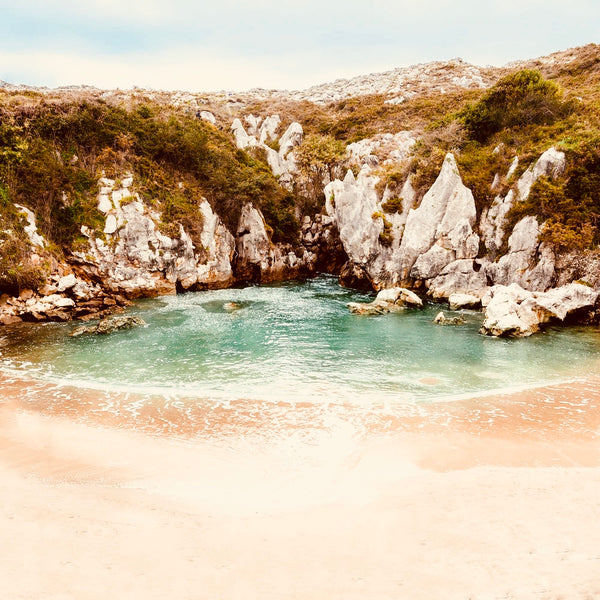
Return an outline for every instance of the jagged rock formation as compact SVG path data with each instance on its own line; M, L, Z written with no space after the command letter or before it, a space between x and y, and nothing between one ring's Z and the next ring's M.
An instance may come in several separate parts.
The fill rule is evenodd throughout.
M472 231L476 216L475 204L471 191L463 185L453 154L447 154L437 180L424 197L419 207L408 214L405 230L400 249L401 257L401 277L405 280L409 278L426 280L438 276L446 266L458 259L471 259L477 256L480 237Z
M341 240L350 259L364 270L372 280L376 289L419 279L427 281L465 267L464 261L471 261L478 255L479 237L472 229L477 217L472 193L463 185L453 156L449 154L444 161L440 174L417 208L412 208L416 195L412 187L410 177L406 180L400 195L403 201L402 213L385 214L382 208L387 196L379 200L376 188L379 179L372 175L369 167L363 167L357 179L349 170L343 182L336 180L325 187L326 209L338 227Z
M402 212L388 215L382 209L386 194L380 199L377 190L378 178L368 165L364 165L356 179L350 169L343 181L335 180L325 187L326 210L338 227L342 244L352 263L345 268L345 280L355 283L369 281L375 290L396 285L423 285L433 298L446 299L451 295L465 293L481 298L490 285L517 283L525 289L543 291L550 287L555 277L555 255L548 245L538 243L542 226L534 217L525 217L518 222L508 237L507 254L493 261L504 240L507 214L514 203L527 198L533 184L542 175L552 178L559 176L565 169L565 155L551 147L523 174L505 197L497 196L490 208L484 212L478 222L473 194L463 183L453 154L447 154L436 181L416 207L412 207L416 197L409 176L400 195L404 200ZM371 149L370 142L352 147L355 156L367 156ZM513 176L518 164L518 158L512 164L507 179Z
M481 334L503 337L525 337L537 332L543 324L554 321L561 322L578 311L593 309L600 293L580 283L574 283L544 292L530 292L513 283L509 286L493 286L483 300L485 311Z
M263 121L253 115L249 115L244 118L248 128L247 132L239 118L234 119L231 128L237 147L244 150L253 147L262 149L266 154L267 161L274 175L279 178L280 185L292 189L293 176L296 171L296 164L292 149L301 144L303 139L303 129L299 123L293 122L284 133L278 141L279 147L277 151L266 142L277 140L276 132L281 122L280 116L276 115L269 116Z
M403 201L403 212L386 214L381 206L388 198L388 194L384 193L383 198L379 200L376 188L379 178L372 175L371 169L365 165L356 179L349 169L343 182L336 180L327 185L324 191L326 200L326 211L338 228L341 241L350 260L367 273L376 288L387 287L400 283L399 266L401 259L400 243L408 214L414 202L415 194L409 177L404 185L400 195Z
M508 241L508 252L495 263L487 264L486 271L489 277L494 283L505 285L515 282L527 289L543 291L551 285L554 275L555 257L551 248L538 242L541 227L534 217L525 217L516 224ZM505 232L506 215L515 202L527 199L534 183L542 176L556 178L564 171L566 163L565 153L550 148L520 177L515 186L504 198L497 196L489 209L482 214L480 228L485 245L493 258L501 247Z
M478 215L473 195L464 182L472 180L479 186L477 169L463 180L452 153L446 156L436 181L427 192L412 188L423 180L421 169L397 183L412 167L411 153L420 134L428 145L427 130L418 119L406 119L415 130L381 133L385 124L378 120L366 124L365 130L348 130L344 121L355 110L364 119L366 100L333 105L331 130L322 106L308 110L307 131L332 131L338 139L359 139L366 129L377 134L348 145L343 159L338 148L332 165L315 164L315 181L307 184L308 175L297 168L295 156L304 136L302 124L294 122L282 133L282 118L270 112L280 110L287 124L307 107L296 102L284 108L285 100L306 100L324 105L352 96L376 94L385 96L374 101L395 105L419 95L432 97L466 88L484 89L510 70L481 69L457 60L433 63L316 86L302 92L252 91L245 94L196 94L181 92L144 91L144 100L166 109L177 106L177 112L209 124L204 130L223 143L222 131L233 118L231 130L236 146L266 160L281 185L296 194L295 217L301 225L299 236L277 245L259 207L274 209L262 198L247 196L231 212L229 203L213 196L200 204L198 222L187 228L163 221L159 203L141 201L132 176L125 173L120 180L100 178L97 208L104 218L99 230L82 229L88 244L77 242L75 253L63 261L38 232L32 206L44 206L11 189L12 197L26 205L6 213L12 224L0 233L0 243L12 232L18 232L18 243L29 242L29 264L43 268L48 283L39 290L20 290L19 296L0 298L0 321L88 318L126 304L126 298L310 276L322 270L340 275L342 284L379 291L408 285L436 299L447 299L453 308L476 307L484 297L491 299L490 318L515 283L521 290L511 302L532 321L559 318L559 312L540 307L547 289L582 279L600 288L600 260L598 251L586 254L564 251L559 234L544 229L545 224L532 215L509 223L511 209L527 198L539 177L558 178L565 172L566 154L551 147L523 171L523 157L511 156L503 143L493 151L501 161L511 159L507 171L489 175L494 200ZM590 46L515 65L561 74L566 68L585 69L597 62L598 48ZM132 105L132 93L71 86L60 90L35 90L50 102L67 93L70 98L108 102L113 109ZM478 157L462 144L466 121L444 131L441 147L462 147L462 165ZM71 205L70 191L52 189L58 211ZM325 214L314 214L321 205L312 197L324 187ZM31 88L0 83L5 92L24 92ZM244 113L250 101L253 111L264 111L262 117ZM123 159L116 172L136 164ZM561 214L569 227L579 218ZM68 160L88 160L80 150ZM540 242L540 238L555 239L555 248ZM275 99L271 106L262 106L260 99ZM217 211L226 210L228 228ZM403 115L405 110L388 108L391 114ZM478 186L477 200L488 202ZM19 289L7 277L7 290ZM513 331L530 331L527 322ZM416 147L418 169L423 158ZM488 331L502 331L499 326L491 324ZM235 225L231 214L242 213ZM46 226L49 215L38 214ZM85 174L95 179L95 167ZM416 105L406 107L409 115Z
M80 268L90 278L104 281L106 286L113 291L131 297L176 293L177 289L197 289L229 286L233 281L231 262L235 249L233 236L226 229L218 216L214 214L208 202L204 201L200 207L202 219L201 247L196 248L189 236L180 225L178 237L170 237L160 232L160 214L147 208L133 189L133 177L129 176L123 179L119 187L114 180L102 178L97 208L105 214L104 239L86 227L81 231L89 239L89 251L73 253Z

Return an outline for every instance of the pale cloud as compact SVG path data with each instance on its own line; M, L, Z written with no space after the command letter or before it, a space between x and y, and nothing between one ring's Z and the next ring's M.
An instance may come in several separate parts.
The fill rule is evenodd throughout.
M259 87L296 89L330 80L422 62L460 57L477 64L503 64L512 60L530 58L600 39L600 3L596 0L571 0L566 7L563 0L411 0L255 0L246 3L235 0L62 0L26 0L19 2L0 0L0 78L11 82L53 86L80 82L105 87L146 87L195 90L240 89Z
M237 91L258 87L286 89L302 88L317 83L330 76L338 77L356 75L361 71L324 70L320 78L312 68L309 73L300 73L296 70L289 71L287 65L305 60L307 56L288 57L285 65L275 57L269 62L264 61L259 64L255 61L234 56L217 56L198 52L189 48L180 48L174 52L155 54L131 54L125 60L119 56L102 56L84 55L78 52L0 52L0 73L23 73L23 81L41 82L48 81L51 72L50 87L81 84L94 86L105 89L138 87L169 90L208 91L230 90ZM12 76L9 80L18 81Z

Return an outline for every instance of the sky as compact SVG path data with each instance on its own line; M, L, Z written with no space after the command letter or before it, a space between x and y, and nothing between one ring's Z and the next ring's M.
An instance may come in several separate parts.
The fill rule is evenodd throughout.
M459 57L476 65L501 65L513 60L528 59L592 42L600 43L600 0L321 0L210 0L0 0L0 79L10 83L52 87L83 84L106 88L146 88L200 92L224 90L238 91L252 88L301 89L318 83L435 60L447 60Z

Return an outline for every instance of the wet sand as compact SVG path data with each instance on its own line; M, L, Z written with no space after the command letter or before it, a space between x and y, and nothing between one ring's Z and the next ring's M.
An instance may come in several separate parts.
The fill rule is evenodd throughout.
M418 406L289 404L240 401L225 405L120 395L25 381L3 375L0 380L0 529L4 543L0 551L0 598L5 599L93 600L111 597L132 599L411 599L600 599L600 381L588 380L511 393Z

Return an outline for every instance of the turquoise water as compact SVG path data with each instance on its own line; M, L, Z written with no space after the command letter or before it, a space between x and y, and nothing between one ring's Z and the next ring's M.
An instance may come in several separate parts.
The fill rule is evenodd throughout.
M372 297L340 288L334 278L322 277L308 282L202 292L142 301L129 311L145 319L148 326L104 336L69 337L72 330L80 323L25 325L0 331L0 368L21 371L37 378L130 392L192 395L225 401L238 398L323 401L360 401L367 398L407 401L425 401L545 383L588 374L594 370L600 357L600 334L596 328L554 328L545 333L522 340L491 339L477 334L482 315L467 311L465 326L436 326L432 320L441 307L433 304L421 310L408 309L400 313L370 317L351 315L346 306L349 301L368 301Z

